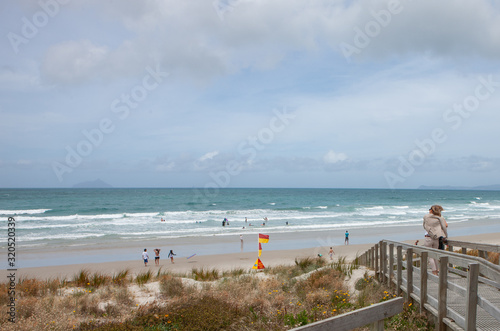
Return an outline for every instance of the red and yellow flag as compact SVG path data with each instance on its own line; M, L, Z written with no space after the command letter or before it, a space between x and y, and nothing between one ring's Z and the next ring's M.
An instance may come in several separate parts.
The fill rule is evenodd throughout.
M268 243L269 241L269 235L260 234L259 232L259 243Z
M262 247L260 241L259 243L259 247L258 256L260 257L262 253Z
M260 259L257 259L253 267L251 268L254 269L265 269L264 265L263 264Z

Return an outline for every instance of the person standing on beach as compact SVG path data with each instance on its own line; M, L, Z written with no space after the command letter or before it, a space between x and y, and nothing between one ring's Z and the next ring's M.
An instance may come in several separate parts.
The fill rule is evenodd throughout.
M168 256L171 260L171 263L174 263L174 256L177 255L173 253L173 249L172 251L171 249L168 255Z
M330 259L331 260L333 260L333 255L335 254L333 248L334 247L330 247L329 253Z
M349 245L349 233L346 229L345 236L345 245Z
M242 253L243 251L243 237L240 233L241 250Z
M143 262L144 260L144 265L147 267L149 256L147 252L147 249L145 248L142 254Z
M159 265L160 255L159 256L160 252L160 250L161 249L158 248L154 249L155 255L155 265L159 266L157 265Z
M439 205L434 205L429 209L429 213L423 217L423 226L426 232L425 237L425 242L423 246L438 249L445 249L439 247L439 241L443 239L448 237L447 230L448 225L444 218L441 215L441 211L445 210ZM432 273L437 276L439 270L437 261L435 259L429 258L429 262L431 265Z

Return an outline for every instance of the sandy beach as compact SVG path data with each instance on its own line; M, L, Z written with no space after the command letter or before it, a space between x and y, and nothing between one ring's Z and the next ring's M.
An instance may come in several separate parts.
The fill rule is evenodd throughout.
M84 269L94 272L100 272L110 275L128 269L133 275L149 270L155 272L160 269L177 273L185 273L195 268L227 270L241 268L250 270L257 257L257 250L226 254L196 255L190 258L186 256L176 256L173 265L167 257L168 251L161 251L160 266L155 266L153 248L149 249L150 262L146 268L140 258L140 251L137 252L137 259L133 260L92 263L79 263L38 267L18 268L16 272L18 279L22 277L45 279L58 278L71 280L75 274ZM265 267L294 264L295 258L314 257L321 254L328 259L329 246L321 245L313 248L267 250L269 244L263 244L263 251L261 259ZM334 258L341 257L351 260L363 253L379 240L375 240L370 243L343 245L333 245L335 253ZM500 244L500 233L483 233L474 235L450 237L450 239L473 242L495 244ZM407 243L414 243L417 238L423 243L423 238L416 237L412 239L403 240ZM2 269L2 279L7 276L8 271ZM379 239L391 239L381 237ZM275 241L280 242L276 237ZM252 242L252 247L256 245Z

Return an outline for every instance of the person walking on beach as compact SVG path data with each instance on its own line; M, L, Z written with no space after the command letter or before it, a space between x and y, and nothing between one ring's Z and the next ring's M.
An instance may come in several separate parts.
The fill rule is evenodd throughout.
M333 248L334 247L330 247L329 253L330 259L331 260L333 260L333 255L335 254Z
M159 266L157 265L159 265L160 255L160 250L161 249L158 248L154 249L155 255L155 265Z
M346 229L345 236L345 245L349 245L349 233Z
M243 237L240 233L240 238L241 248L241 252L243 252Z
M438 205L434 205L429 209L429 213L423 217L423 226L426 232L425 237L425 242L423 246L438 249L444 249L444 246L440 248L440 238L441 242L448 237L447 230L448 225L444 218L441 216L441 212L444 210L442 206ZM439 270L437 261L435 259L429 258L429 262L431 265L432 273L437 276Z
M168 255L168 256L171 260L171 263L174 263L174 256L177 255L173 253L173 249L172 251L171 249Z
M149 256L147 252L147 249L145 248L142 254L142 256L144 263L145 267L147 267Z

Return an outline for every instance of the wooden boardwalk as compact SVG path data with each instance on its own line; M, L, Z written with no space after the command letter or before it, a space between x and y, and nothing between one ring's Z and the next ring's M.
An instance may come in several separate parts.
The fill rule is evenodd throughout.
M404 294L407 300L417 302L420 306L422 312L426 311L436 317L436 330L477 330L481 331L500 330L500 267L482 258L391 241L384 240L360 256L360 263L374 268L380 281L394 287L398 294ZM468 249L480 249L480 256L486 257L489 252L500 252L499 246L449 241L451 247L462 247L462 252L466 253ZM439 261L440 267L440 276L435 276L428 270L427 262L430 257Z
M447 291L447 315L457 318L461 318L465 323L466 305L466 301L463 295L449 289ZM486 331L500 331L500 322L493 317L486 311L478 305L476 315L476 329ZM478 283L478 295L488 301L495 306L500 309L500 290L489 285ZM430 274L428 276L428 302L437 312L438 306L438 298L437 293L439 293L438 284L439 280L437 276ZM459 286L465 290L467 287L467 279L466 277L449 272L448 277L448 283ZM413 281L418 284L420 283L420 269L415 267L414 277ZM414 286L414 292L416 296L420 296L420 291L419 287ZM403 286L407 287L406 279L403 279ZM454 270L451 267L449 271Z

